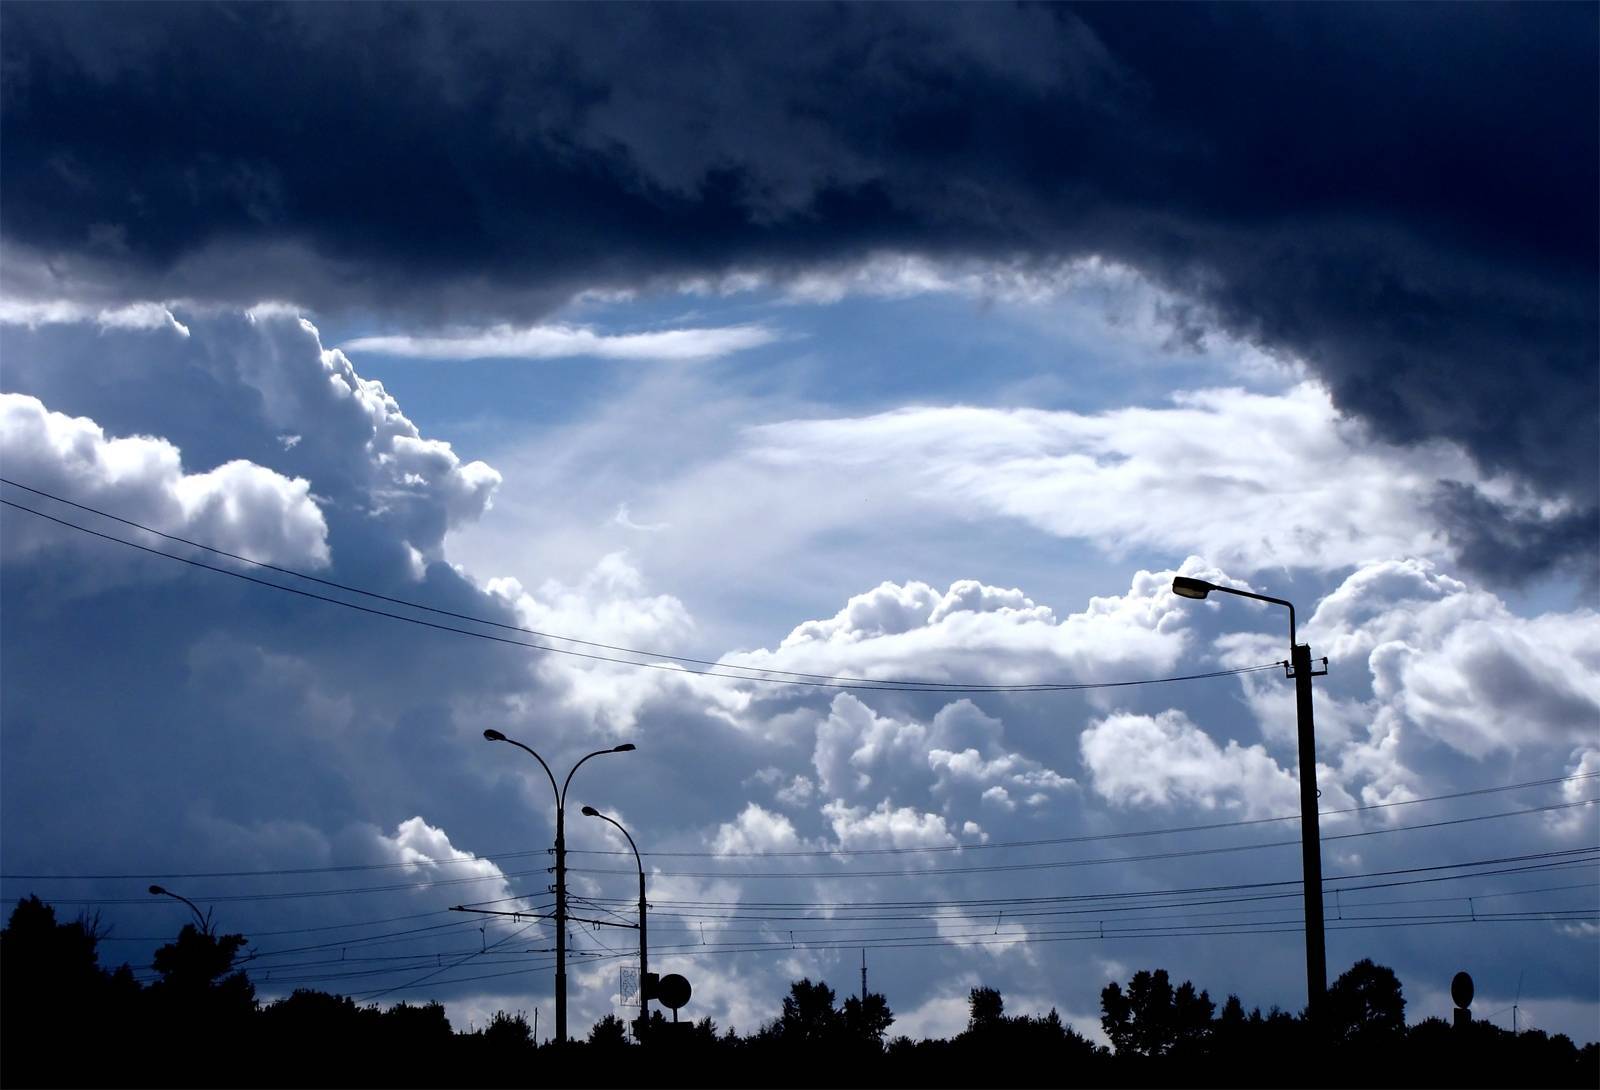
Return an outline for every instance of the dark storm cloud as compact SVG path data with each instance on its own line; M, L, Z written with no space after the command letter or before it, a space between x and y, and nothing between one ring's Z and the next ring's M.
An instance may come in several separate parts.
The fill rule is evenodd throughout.
M1600 581L1600 575L1589 560L1600 537L1600 509L1579 507L1549 518L1535 520L1521 516L1509 507L1460 482L1440 482L1429 510L1449 538L1462 566L1501 582L1517 583L1531 571L1558 570L1570 566L1592 592Z
M3 229L11 291L298 300L317 307L422 308L423 316L535 312L586 286L636 284L740 268L782 270L850 261L878 248L1041 262L1095 253L1130 263L1193 300L1213 323L1310 360L1344 407L1398 441L1440 436L1463 442L1488 469L1514 471L1588 509L1597 496L1597 11L1592 5L1039 7L961 6L93 6L10 4L4 6Z

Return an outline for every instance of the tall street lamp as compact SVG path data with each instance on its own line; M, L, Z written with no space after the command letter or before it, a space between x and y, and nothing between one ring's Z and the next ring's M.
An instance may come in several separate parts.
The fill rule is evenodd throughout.
M168 890L158 885L151 884L148 888L150 895L171 897L186 904L194 915L196 922L202 934L208 934L210 930L210 924L206 917L202 915L196 905L186 897Z
M640 968L639 984L640 988L640 1016L636 1036L642 1040L647 1031L649 1015L648 1002L652 995L648 985L647 911L645 875L640 854L632 837L620 823L591 806L583 806L580 812L586 816L598 818L611 824L621 831L635 854L639 875L639 946Z
M1326 991L1326 962L1313 717L1312 678L1327 673L1326 669L1313 670L1309 645L1297 643L1294 605L1286 600L1214 584L1195 578L1176 576L1171 587L1176 595L1192 599L1204 599L1214 591L1284 606L1288 609L1291 656L1289 675L1296 681L1299 774L1301 810L1303 885L1308 1012L1314 1026L1320 1022Z
M575 772L589 759L603 754L629 752L636 748L631 742L587 754L572 767L562 785L558 787L554 776L545 760L534 750L494 729L486 729L483 733L487 741L506 742L523 750L535 758L546 772L556 797L556 900L555 915L557 964L555 978L555 993L556 1041L564 1046L567 1040L566 965L567 914L564 821L565 794Z

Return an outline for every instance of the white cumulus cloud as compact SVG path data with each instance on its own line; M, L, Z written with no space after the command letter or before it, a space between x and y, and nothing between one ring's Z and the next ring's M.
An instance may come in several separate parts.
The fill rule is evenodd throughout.
M1600 720L1600 614L1588 609L1518 617L1495 595L1444 574L1430 560L1404 559L1379 562L1356 571L1320 604L1308 624L1330 657L1346 663L1366 661L1379 711L1453 749L1475 757L1528 747L1593 743Z
M840 799L823 805L821 812L829 821L840 848L847 850L890 847L897 848L947 846L956 844L957 840L943 817L936 813L920 811L910 806L895 807L889 800L882 801L873 809L848 805Z
M50 411L36 397L0 393L0 458L9 479L172 533L265 562L312 567L325 567L330 560L326 523L305 479L287 477L245 460L230 461L204 473L185 473L180 450L166 440L145 436L109 437L94 420ZM29 516L18 514L8 520L7 551L17 556L41 545L43 525L21 530Z
M1152 715L1118 713L1096 721L1080 736L1080 749L1095 792L1117 806L1168 807L1184 805L1240 812L1246 819L1297 813L1299 802L1298 779L1283 768L1259 745L1243 746L1231 739L1222 747L1179 710L1171 709Z
M1050 608L1036 603L1019 590L988 586L972 580L958 580L943 593L925 582L886 583L852 598L831 618L807 621L795 627L774 650L761 649L724 656L724 661L744 666L808 672L941 681L976 680L989 684L1116 680L1119 675L1144 675L1174 666L1185 649L1187 612L1169 590L1171 575L1140 571L1133 577L1128 594L1092 598L1084 610L1058 619Z

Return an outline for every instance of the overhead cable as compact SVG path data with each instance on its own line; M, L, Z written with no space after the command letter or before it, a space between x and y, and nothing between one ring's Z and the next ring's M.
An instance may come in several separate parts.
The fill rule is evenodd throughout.
M408 616L293 587L147 546L75 523L10 500L0 499L0 504L110 542L246 582L371 615L472 638L544 652L638 668L731 680L827 689L904 692L987 693L1066 692L1131 687L1236 676L1281 668L1281 662L1155 678L1100 682L1060 682L1005 684L862 678L845 675L807 674L657 653L553 635L452 612L330 582L169 535L90 508L83 508L157 535L256 566L412 608L442 614L477 623L647 658L672 661L643 661L518 640ZM82 506L0 477L1 481L76 507Z
M762 858L843 857L957 852L1084 843L1208 831L1300 820L1299 813L1274 817L1029 840L859 849L844 848L792 851L719 853L715 852L662 851L640 852L640 858ZM0 879L38 881L61 880L131 880L237 878L406 869L429 865L439 866L475 864L552 854L553 848L489 852L464 858L421 857L403 862L219 871L154 871L107 873L0 873ZM1354 814L1600 778L1600 770L1557 777L1470 789L1445 794L1319 811L1321 817ZM567 855L633 855L616 851L568 848Z

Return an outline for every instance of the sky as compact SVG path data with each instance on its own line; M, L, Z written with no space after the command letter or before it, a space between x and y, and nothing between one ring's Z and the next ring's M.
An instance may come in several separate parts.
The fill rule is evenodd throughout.
M631 832L649 877L651 968L691 979L690 1016L753 1032L802 975L854 993L863 961L909 1037L959 1031L970 987L999 987L1013 1014L1051 1009L1097 1040L1100 988L1149 967L1264 1009L1305 1005L1295 714L1284 611L1231 596L1174 597L1175 573L1286 599L1325 674L1314 681L1329 980L1365 956L1397 970L1412 1020L1449 1014L1449 978L1471 971L1479 1017L1600 1039L1600 330L1596 9L1590 5L98 5L10 2L0 11L0 889L110 924L102 960L140 966L188 917L156 881L250 938L259 996L315 987L375 1002L442 1000L458 1030L519 1009L551 1031L552 786L532 757L481 737L492 728L534 748L560 776L593 751L568 793L573 1033L622 1006L638 878L627 842L577 809L592 804ZM461 903L525 916L449 913Z

